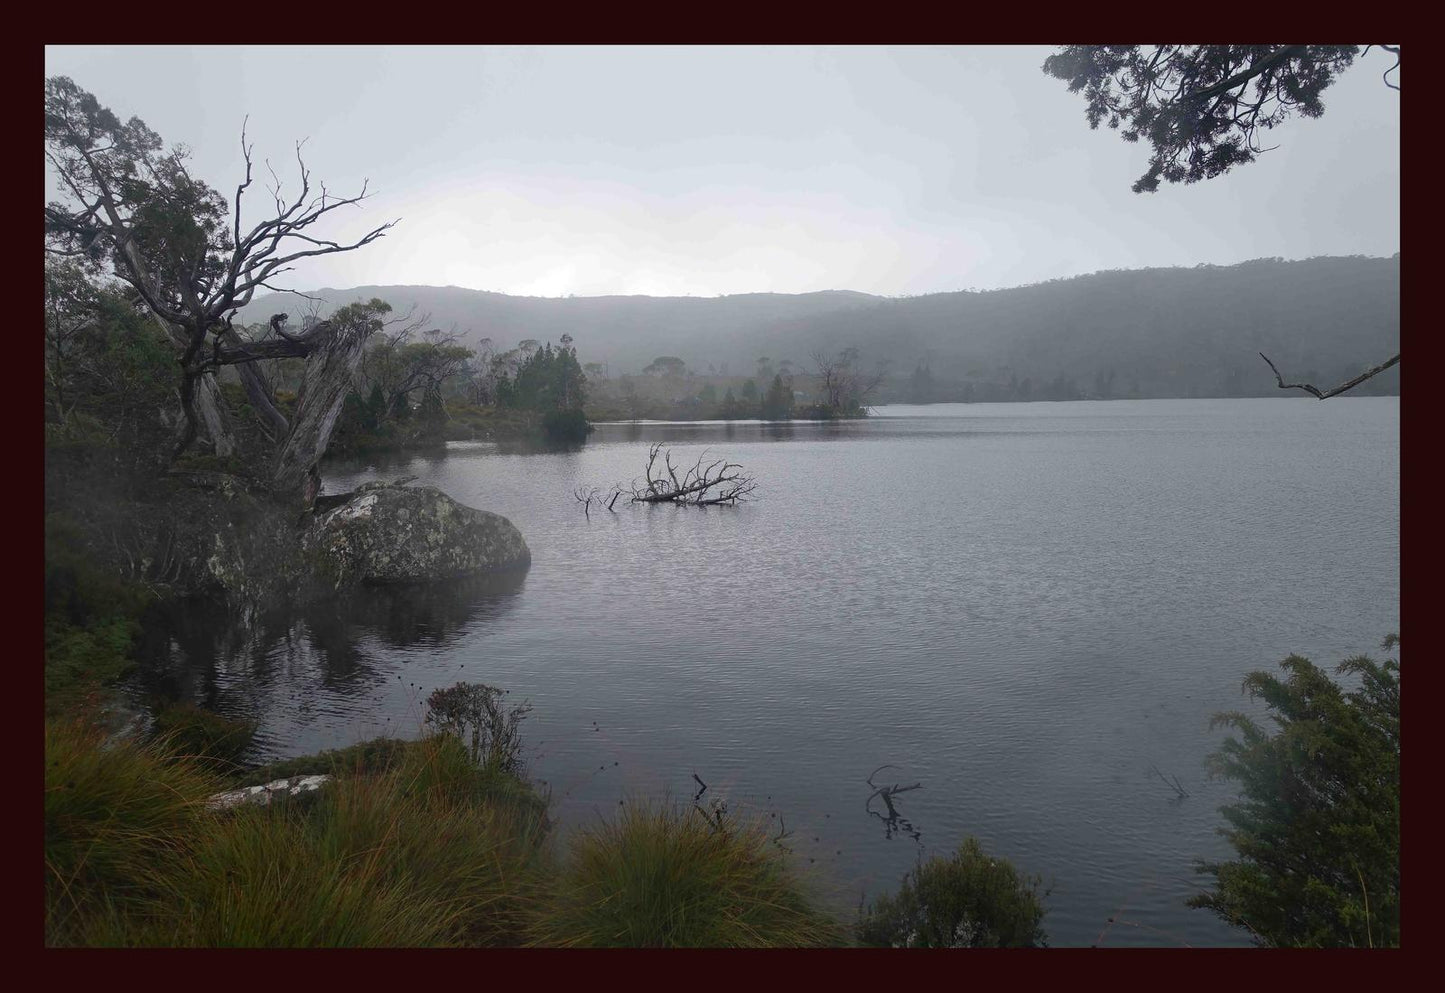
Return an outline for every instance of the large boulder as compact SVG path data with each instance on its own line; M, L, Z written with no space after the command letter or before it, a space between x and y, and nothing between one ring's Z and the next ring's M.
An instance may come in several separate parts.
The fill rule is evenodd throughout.
M305 545L312 556L317 575L338 589L361 583L427 582L522 567L530 563L530 552L519 530L506 517L462 505L433 487L402 488L403 486L377 483L364 485L337 506L319 512L306 534Z

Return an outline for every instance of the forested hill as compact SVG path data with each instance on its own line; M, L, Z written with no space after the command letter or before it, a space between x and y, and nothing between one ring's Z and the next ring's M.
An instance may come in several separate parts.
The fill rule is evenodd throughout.
M430 327L461 331L471 346L486 336L503 349L525 339L556 342L563 334L573 335L583 362L606 362L617 372L637 371L661 354L680 355L691 367L731 360L734 369L750 371L757 356L737 349L740 340L766 340L770 329L783 323L880 303L884 298L848 291L829 291L794 295L765 293L712 297L611 296L550 298L516 296L449 286L365 286L341 290L329 288L305 292L332 305L380 296L401 313L414 306L418 314L430 314ZM241 313L246 323L263 321L277 310L297 314L308 302L286 294L259 298Z
M375 286L313 292L332 303L379 296L399 307L431 312L433 326L466 330L470 341L488 335L504 348L522 339L554 340L571 333L583 362L608 362L612 374L636 372L658 355L677 355L698 373L726 362L734 374L751 372L760 355L806 370L812 350L857 347L865 365L886 358L891 374L886 396L896 399L1065 398L1069 396L1216 396L1277 394L1276 383L1257 353L1266 352L1286 376L1330 386L1399 350L1400 260L1394 258L1324 257L1300 261L1256 260L1236 265L1113 271L1002 290L948 293L890 300L846 291L797 295L759 294L715 298L526 298L455 288ZM295 310L299 301L291 297L259 299L241 316L248 322L264 320L275 309ZM1366 383L1361 392L1398 393L1398 367Z

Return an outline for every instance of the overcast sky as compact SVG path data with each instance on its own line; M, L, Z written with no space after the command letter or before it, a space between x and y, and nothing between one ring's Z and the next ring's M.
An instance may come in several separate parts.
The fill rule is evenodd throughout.
M295 190L294 141L305 137L307 165L334 190L352 192L368 177L375 197L330 228L340 238L398 216L403 221L382 240L354 253L308 261L288 285L301 289L377 284L454 285L526 295L698 295L850 289L886 295L1004 287L1113 268L1231 263L1262 256L1391 255L1399 250L1399 99L1379 78L1394 58L1373 49L1324 93L1324 118L1291 120L1268 137L1279 148L1220 178L1140 196L1129 187L1147 166L1148 147L1086 126L1083 98L1040 71L1049 47L845 48L319 48L49 47L45 74L67 74L122 117L139 116L166 140L192 148L193 172L230 196L243 171L238 142L244 117L256 152ZM259 213L270 200L257 183L251 209Z

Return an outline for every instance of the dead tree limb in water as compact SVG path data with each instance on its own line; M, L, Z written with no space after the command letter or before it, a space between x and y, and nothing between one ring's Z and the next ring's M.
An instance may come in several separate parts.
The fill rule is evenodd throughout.
M705 450L693 466L682 471L672 463L670 450L665 450L660 442L650 447L644 485L634 482L630 501L638 503L673 503L697 506L737 504L756 489L756 479L741 472L741 466L721 459L704 464L707 454ZM656 465L660 455L664 466Z
M921 838L921 832L908 820L903 817L894 805L893 799L896 795L921 788L921 783L916 783L906 786L895 784L881 787L873 782L873 776L887 768L897 768L889 765L882 765L867 776L866 783L874 789L865 802L865 812L885 822L885 838L891 838L895 830L900 830L917 841ZM871 807L874 798L882 798L888 812L886 817Z
M1314 385L1306 383L1286 383L1274 363L1261 352L1261 357L1274 372L1279 389L1301 389L1322 400L1344 393L1374 376L1399 363L1401 357L1399 353L1382 363L1327 391L1322 391Z
M617 487L610 491L610 501L608 498L609 492L597 487L580 487L574 490L574 498L584 506L584 512L590 520L590 504L595 501L600 507L604 507L609 511L616 513L613 507L621 492Z
M1152 774L1156 776L1168 785L1175 793L1177 800L1181 800L1191 795L1182 785L1177 776L1167 775L1158 769L1158 767L1151 762L1150 767Z

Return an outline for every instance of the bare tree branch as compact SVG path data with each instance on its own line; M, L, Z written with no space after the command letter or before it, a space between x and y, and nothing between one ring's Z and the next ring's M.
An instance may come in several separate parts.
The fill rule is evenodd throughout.
M676 503L697 506L736 505L756 489L756 479L742 473L740 465L717 459L704 467L705 451L680 479L671 461L670 450L664 450L661 442L650 446L644 483L633 482L631 503ZM666 476L655 468L659 454L663 457Z
M1260 352L1261 357L1274 372L1279 389L1301 389L1322 400L1344 393L1374 376L1399 363L1401 357L1399 353L1382 363L1327 391L1322 391L1314 385L1306 383L1286 383L1276 366L1264 353Z
M274 337L249 341L231 325L235 314L251 301L258 287L280 291L272 281L302 259L357 250L385 235L397 222L386 222L350 242L318 235L311 229L338 208L361 205L370 195L368 182L353 196L336 196L322 183L317 195L303 155L304 139L294 147L301 190L289 203L268 160L275 216L243 229L244 196L255 179L253 145L248 139L248 118L242 121L240 140L244 172L231 200L189 174L185 146L164 147L161 139L136 117L124 123L69 78L47 77L45 92L45 149L47 161L64 190L63 202L46 205L46 250L55 254L87 256L98 262L107 254L115 275L131 285L149 310L164 323L178 351L181 370L179 396L186 423L175 448L178 456L198 437L201 415L211 431L215 370L229 363L246 367L240 374L264 427L280 446L275 484L313 474L339 409L340 371L352 372L365 339L377 325L374 317L357 316L352 327L333 330L323 324L295 335L273 325ZM319 351L320 363L304 375L310 393L298 394L295 422L290 424L269 401L270 390L256 361L288 357L310 358ZM323 405L324 410L306 410L307 403ZM330 362L331 349L338 349L338 362Z

